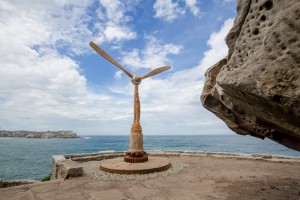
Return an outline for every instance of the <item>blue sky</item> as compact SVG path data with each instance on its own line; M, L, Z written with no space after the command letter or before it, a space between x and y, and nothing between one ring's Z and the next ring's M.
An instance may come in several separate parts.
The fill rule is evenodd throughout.
M224 38L232 26L236 11L236 0L155 0L151 1L133 0L122 1L116 0L54 0L42 1L2 0L0 4L0 87L0 128L7 130L73 130L81 135L128 135L133 118L133 88L129 78L122 72L99 55L87 44L92 40L101 47L127 69L134 74L144 74L157 67L170 65L172 69L151 78L145 79L140 86L141 112L141 123L144 134L230 134L231 132L223 122L202 107L199 98L203 87L205 70L228 54Z

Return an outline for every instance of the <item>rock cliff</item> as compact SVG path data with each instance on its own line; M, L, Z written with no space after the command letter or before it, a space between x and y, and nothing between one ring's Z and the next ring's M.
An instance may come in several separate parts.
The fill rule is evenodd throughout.
M229 47L228 56L209 68L205 73L206 79L201 98L202 103L204 107L211 111L225 122L229 128L239 134L250 135L261 138L269 138L290 148L300 151L300 0L239 0L237 7L237 15L232 28L226 38L227 47Z

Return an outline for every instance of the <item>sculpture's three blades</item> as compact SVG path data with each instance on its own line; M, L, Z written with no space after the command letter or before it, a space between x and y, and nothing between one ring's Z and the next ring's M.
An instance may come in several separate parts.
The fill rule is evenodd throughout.
M165 71L171 68L170 66L165 66L157 68L142 76L142 80L143 79L153 76L157 74Z
M103 57L110 62L119 68L123 71L131 78L133 78L133 75L129 72L116 61L110 56L102 49L96 45L96 44L91 41L89 44L91 47Z

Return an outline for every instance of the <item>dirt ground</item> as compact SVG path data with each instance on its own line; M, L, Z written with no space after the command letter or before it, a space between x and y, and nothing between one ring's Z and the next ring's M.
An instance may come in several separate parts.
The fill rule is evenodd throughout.
M181 156L177 158L186 165L180 172L146 180L116 181L103 181L87 177L82 177L65 180L55 180L47 182L0 189L0 200L18 199L23 200L60 200L64 199L79 200L96 200L100 199L109 200L123 200L127 199L136 200L194 200L212 200L216 199L239 200L265 200L269 199L274 200L300 200L300 162L275 162L247 160L240 159L186 156Z

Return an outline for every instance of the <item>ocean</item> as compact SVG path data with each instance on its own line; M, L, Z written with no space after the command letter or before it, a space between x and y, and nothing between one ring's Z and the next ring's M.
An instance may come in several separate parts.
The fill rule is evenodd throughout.
M39 180L50 174L51 166L51 161L52 155L57 155L83 153L91 153L105 150L126 151L128 147L129 136L85 136L80 139L37 139L15 138L0 138L0 179L4 180L25 179L34 179ZM300 152L287 148L272 141L267 139L263 140L249 136L231 135L209 135L187 136L152 136L144 135L144 147L145 151L150 150L169 150L192 151L219 152L244 153L250 154L254 153L278 155L295 156L300 157Z

